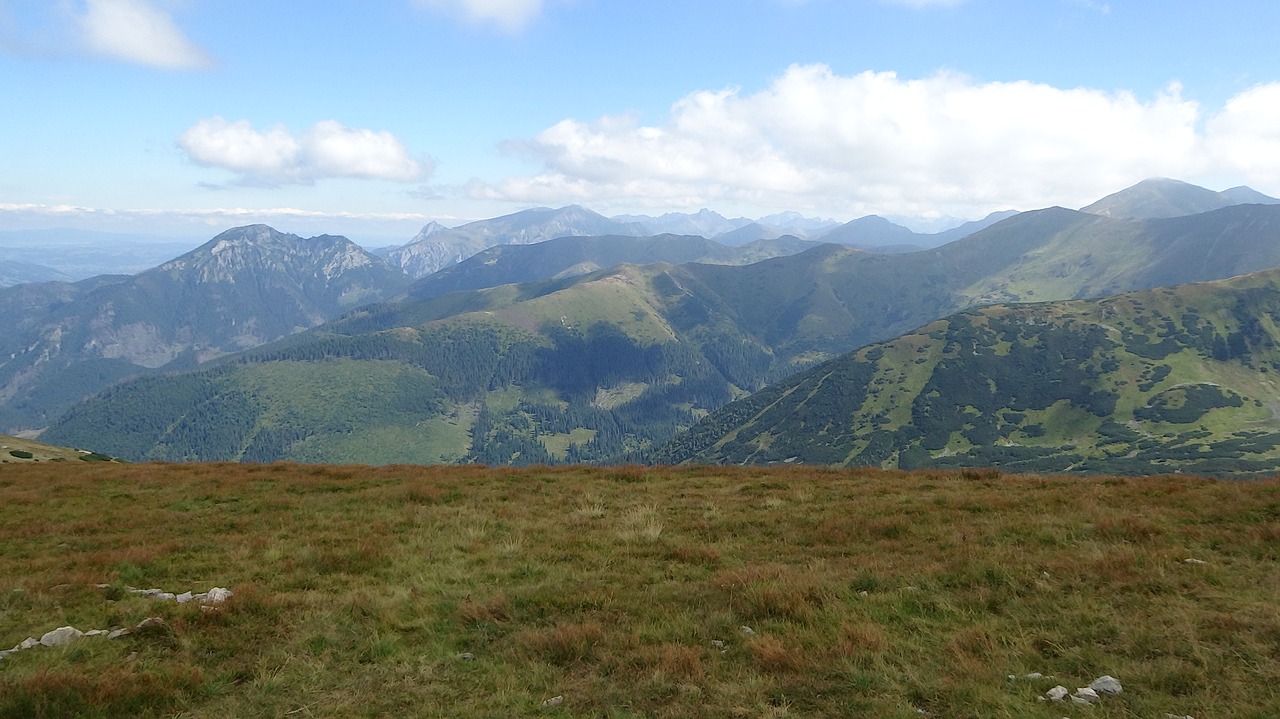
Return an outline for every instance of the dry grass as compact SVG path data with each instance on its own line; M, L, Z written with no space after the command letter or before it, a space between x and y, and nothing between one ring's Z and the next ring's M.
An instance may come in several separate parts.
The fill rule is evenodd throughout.
M167 619L168 631L120 640L83 640L66 648L29 650L0 661L0 717L226 716L629 717L917 717L1059 717L1083 712L1035 700L1057 682L1075 688L1104 673L1121 678L1126 693L1086 712L1097 717L1280 717L1280 482L1228 483L1182 477L1080 479L967 473L693 468L529 469L41 463L0 467L0 647L69 623L82 629L127 626L153 614ZM229 585L236 596L217 612L123 593L125 584L180 592ZM1040 671L1052 680L1009 682L1005 675ZM564 703L543 709L541 701L559 694Z

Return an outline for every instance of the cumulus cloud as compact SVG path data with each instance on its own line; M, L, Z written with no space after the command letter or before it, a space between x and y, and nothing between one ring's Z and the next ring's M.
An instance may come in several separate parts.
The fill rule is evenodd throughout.
M280 125L260 132L245 120L231 122L219 116L196 122L178 139L177 144L192 161L203 166L223 168L241 175L244 182L251 184L282 184L309 183L318 179L338 177L413 181L430 172L429 162L412 158L402 142L390 132L348 128L335 121L322 121L297 136Z
M1127 92L1083 88L1063 89L1032 82L977 82L961 74L944 72L920 79L904 79L889 71L840 76L823 65L796 65L761 91L748 94L736 89L695 92L676 102L662 123L643 126L630 116L609 116L590 121L565 119L526 141L508 143L505 149L542 163L541 173L491 184L472 183L472 197L542 203L574 201L599 205L700 206L731 205L804 209L846 217L868 212L908 216L942 213L965 217L997 209L1042 207L1048 204L1087 204L1103 194L1151 176L1193 177L1237 171L1248 177L1276 178L1280 169L1280 85L1263 86L1241 94L1206 122L1198 102L1185 99L1176 83L1148 100Z
M478 24L493 24L509 32L518 32L541 13L543 0L414 0L418 6L437 12L442 12Z
M169 15L145 0L86 0L83 10L76 18L83 41L88 50L99 55L142 65L171 69L197 69L210 67L213 63L211 56L187 37Z
M1213 166L1273 187L1280 187L1280 83L1271 83L1251 88L1230 99L1223 109L1205 122L1210 160Z

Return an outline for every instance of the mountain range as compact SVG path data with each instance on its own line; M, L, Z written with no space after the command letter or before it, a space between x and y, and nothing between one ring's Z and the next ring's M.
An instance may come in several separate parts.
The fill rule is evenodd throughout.
M857 347L889 339L965 309L989 304L1094 297L1130 290L1220 278L1280 266L1280 206L1237 205L1179 218L1132 220L1058 208L1020 213L947 245L923 252L884 255L830 244L744 266L693 264L622 265L577 276L563 274L579 256L566 239L529 247L527 256L506 266L533 273L541 250L548 254L545 280L480 288L512 276L505 269L486 276L486 266L502 266L507 248L456 272L457 278L427 282L389 302L365 306L329 323L198 372L125 383L74 409L47 432L51 442L93 446L128 459L292 459L309 461L518 463L642 458L729 401Z
M0 427L13 431L44 426L73 404L114 382L152 370L190 368L208 360L281 338L322 323L360 305L394 296L410 284L409 277L342 237L322 236L305 239L259 225L228 230L196 249L136 276L101 276L73 283L59 282L19 285L0 290L0 314L14 319L0 338Z

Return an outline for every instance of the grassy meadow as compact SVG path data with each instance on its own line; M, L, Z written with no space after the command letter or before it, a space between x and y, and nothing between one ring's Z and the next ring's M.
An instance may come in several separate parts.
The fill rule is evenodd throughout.
M0 648L69 624L83 630L132 626L153 615L167 622L161 629L117 639L85 638L65 647L29 649L0 660L0 717L329 717L918 717L1213 717L1280 717L1280 482L1227 482L1187 477L1083 478L1002 475L991 470L925 471L712 468L497 468L41 462L0 466ZM1078 687L1105 673L1121 679L1125 692L1092 708L1036 701L1052 685ZM125 586L181 592L228 586L235 596L212 611L126 593ZM1034 671L1044 679L1009 680Z

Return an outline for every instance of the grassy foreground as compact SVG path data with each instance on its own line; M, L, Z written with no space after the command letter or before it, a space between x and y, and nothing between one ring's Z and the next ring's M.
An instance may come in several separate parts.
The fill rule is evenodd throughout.
M164 617L168 629L119 639L87 638L62 648L34 648L0 660L0 717L64 716L785 717L1035 717L1276 717L1280 707L1280 482L1233 483L1180 477L1129 479L1004 476L988 471L902 473L867 470L680 468L462 468L42 463L0 466L0 649L66 624L86 629L132 626L148 616ZM1120 678L1126 693L1092 708L1036 701L1055 683L1075 688L1104 673ZM235 596L214 611L127 594L124 585L178 592L228 586ZM1009 681L1031 671L1052 678Z

